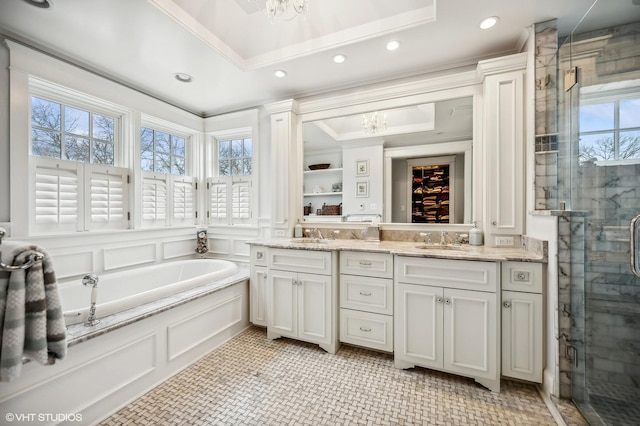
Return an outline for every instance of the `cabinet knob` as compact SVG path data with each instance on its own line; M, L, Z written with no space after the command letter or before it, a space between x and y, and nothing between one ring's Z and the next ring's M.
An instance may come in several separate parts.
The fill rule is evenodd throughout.
M361 326L359 327L361 331L366 332L371 332L371 328L369 327L365 327Z
M441 297L437 297L436 299L437 303L441 303L443 302L443 298Z
M503 307L506 308L510 308L510 303L509 301L505 301L504 303L503 301Z
M444 303L446 304L450 304L451 302L452 301L448 298L446 298L445 300L444 298Z
M497 221L493 220L495 221L492 221L492 225L497 226Z
M360 293L359 291L360 295L366 296L370 296L373 294L370 292L360 291Z

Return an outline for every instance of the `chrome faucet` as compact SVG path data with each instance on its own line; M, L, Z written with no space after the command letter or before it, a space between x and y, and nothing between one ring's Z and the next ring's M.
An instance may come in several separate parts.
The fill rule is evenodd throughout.
M443 231L441 232L440 245L447 245L446 238L449 237L448 233L445 231Z
M92 288L91 295L91 304L89 310L89 314L84 326L93 326L99 323L95 316L97 296L97 288L99 279L97 275L93 274L88 274L83 277L82 282L83 285Z
M316 237L314 238L323 239L323 236L319 228L313 228L312 229L308 229L304 231L309 234L311 238L313 238L314 233Z
M432 240L431 233L422 232L421 231L419 235L422 237L426 237L425 240L425 244L432 244Z

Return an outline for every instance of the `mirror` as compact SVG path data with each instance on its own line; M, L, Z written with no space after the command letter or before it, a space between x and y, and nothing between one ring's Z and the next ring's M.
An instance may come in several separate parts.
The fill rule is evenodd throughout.
M463 97L409 106L303 122L304 158L304 221L319 222L365 222L377 219L384 223L453 224L470 223L472 216L471 190L472 184L473 97Z

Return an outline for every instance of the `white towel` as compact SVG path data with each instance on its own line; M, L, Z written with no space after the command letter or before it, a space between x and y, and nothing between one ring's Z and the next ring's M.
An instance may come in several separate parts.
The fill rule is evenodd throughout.
M36 361L44 365L54 364L55 359L62 359L66 356L67 346L64 320L53 264L47 252L42 248L22 242L14 241L4 241L0 247L2 263L9 265L23 265L29 256L40 252L45 258L25 270L9 271L0 271L0 381L12 381L20 375L24 358Z

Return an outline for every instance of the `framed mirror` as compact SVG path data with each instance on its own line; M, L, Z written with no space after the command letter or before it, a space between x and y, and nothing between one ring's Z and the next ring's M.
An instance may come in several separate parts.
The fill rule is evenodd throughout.
M304 144L303 177L303 192L304 220L308 222L366 222L379 218L381 222L397 224L444 225L470 223L473 217L472 193L473 181L474 96L463 96L454 98L369 111L363 113L336 115L302 122L302 133Z

